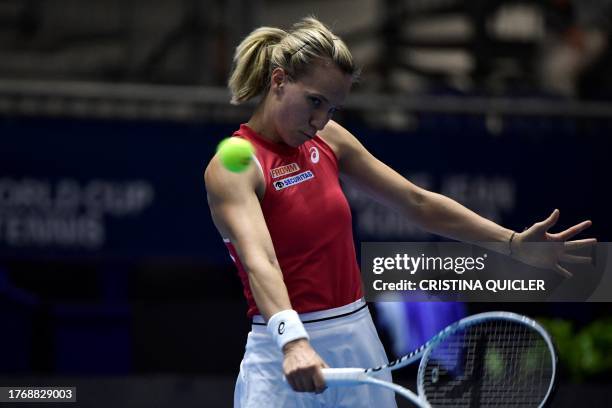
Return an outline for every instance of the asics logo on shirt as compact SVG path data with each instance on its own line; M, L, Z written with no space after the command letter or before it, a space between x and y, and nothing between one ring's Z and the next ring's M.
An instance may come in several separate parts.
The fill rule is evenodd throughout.
M318 163L319 161L319 152L317 148L317 147L314 147L314 146L309 149L311 162L314 164Z

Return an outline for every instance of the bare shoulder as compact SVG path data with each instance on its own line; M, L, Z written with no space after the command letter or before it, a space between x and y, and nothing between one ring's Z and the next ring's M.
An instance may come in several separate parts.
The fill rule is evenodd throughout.
M207 193L209 200L214 199L229 199L245 193L251 193L255 191L260 181L258 171L253 163L245 172L239 173L235 173L228 170L222 165L217 155L215 155L208 164L204 172L204 180Z

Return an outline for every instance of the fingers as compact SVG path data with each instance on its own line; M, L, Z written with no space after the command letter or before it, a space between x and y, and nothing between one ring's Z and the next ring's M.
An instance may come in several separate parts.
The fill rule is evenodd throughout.
M326 383L321 369L328 367L307 341L294 344L284 350L285 355L283 363L283 371L288 383L294 391L301 392L313 392L322 393L326 388Z
M298 376L298 380L299 390L302 390L308 392L313 392L315 389L314 384L312 378L312 376L308 374L305 374Z
M597 244L597 239L593 238L588 238L590 239L586 239L570 241L565 242L564 245L565 250L571 251L583 249L587 248L591 248Z
M306 389L311 388L305 380L302 375L299 371L295 371L288 373L285 372L285 378L287 382L293 390L298 391L306 391Z
M303 392L309 392L307 391L313 392L314 388L312 381L309 381L308 376L304 375L303 371L296 371L291 373L290 373L285 376L289 384L294 391Z
M565 253L560 255L559 259L562 261L577 264L588 264L592 263L592 259L591 257L579 256L567 254L566 255Z
M300 369L293 372L286 376L287 381L293 390L299 392L311 392L322 393L327 387L321 368L323 367L309 367L304 369Z
M307 387L307 385L301 376L297 375L294 373L290 374L285 376L285 377L288 383L294 391L305 391Z
M539 226L545 230L547 230L554 226L559 218L559 210L555 209L549 217L545 220L537 224L539 225Z
M563 276L567 278L569 278L573 276L569 271L558 264L557 264L554 269L555 271L559 273Z
M562 232L554 234L549 234L554 238L564 241L569 239L578 234L592 225L592 221L588 220L573 226L569 228Z
M326 388L326 383L322 372L320 367L317 367L313 377L312 376L315 390L316 393L322 393L327 387Z

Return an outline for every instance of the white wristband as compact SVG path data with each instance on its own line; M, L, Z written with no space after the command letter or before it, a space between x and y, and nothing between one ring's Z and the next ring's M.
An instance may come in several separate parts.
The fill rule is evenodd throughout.
M291 309L278 312L269 318L267 325L267 329L281 351L286 343L302 338L309 339L309 337L296 311Z

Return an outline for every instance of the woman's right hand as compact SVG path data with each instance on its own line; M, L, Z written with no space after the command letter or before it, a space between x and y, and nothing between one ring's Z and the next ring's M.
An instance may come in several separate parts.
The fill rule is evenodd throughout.
M294 391L301 392L311 392L322 393L326 388L326 386L321 369L329 367L311 346L308 340L304 339L299 339L288 343L283 348L284 357L283 366L283 372L288 382Z

